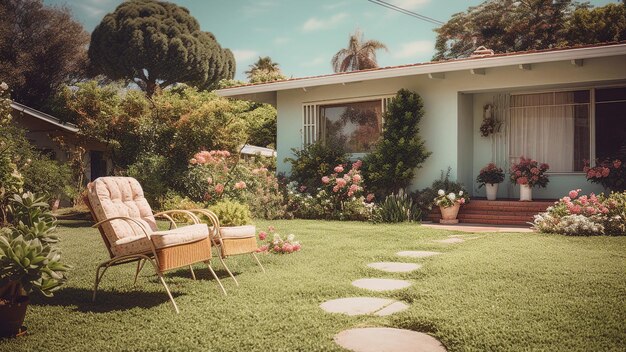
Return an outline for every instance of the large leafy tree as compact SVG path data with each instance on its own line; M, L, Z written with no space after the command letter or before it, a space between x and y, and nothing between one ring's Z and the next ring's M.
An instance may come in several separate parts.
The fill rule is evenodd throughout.
M82 75L87 62L86 46L89 41L89 36L80 23L73 20L68 9L44 6L41 0L1 0L0 5L0 77L8 83L11 88L13 99L30 106L41 109L48 97L65 83Z
M373 152L367 155L364 161L363 172L367 189L373 192L381 199L390 194L406 188L413 178L416 169L432 154L427 151L423 141L419 135L419 123L424 114L423 103L421 98L418 94L405 89L400 89L389 104L384 116L383 134L377 143Z
M251 65L249 70L245 72L250 83L256 83L273 81L283 79L285 78L280 69L279 64L275 62L268 56L264 57L260 57L256 62Z
M376 51L382 49L387 50L387 48L382 42L375 40L370 40L364 41L363 33L359 30L355 31L349 38L348 47L340 50L333 56L331 63L335 72L343 72L360 70L374 68L378 67L376 56Z
M133 80L137 84L151 97L159 87L163 88L178 82L209 89L215 87L221 79L233 79L235 68L235 58L230 50L221 48L213 34L201 31L197 21L187 9L172 3L148 0L132 0L120 4L113 13L107 14L93 32L89 49L89 57L96 72L102 73L113 79Z
M585 7L578 8L572 15L567 24L567 28L566 39L569 44L590 44L602 42L621 41L626 40L626 3L618 4L609 4L605 6L592 9Z

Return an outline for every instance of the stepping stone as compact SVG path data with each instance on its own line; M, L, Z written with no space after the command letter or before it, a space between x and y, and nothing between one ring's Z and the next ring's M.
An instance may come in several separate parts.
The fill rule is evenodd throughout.
M392 328L356 328L343 331L338 334L334 337L335 342L340 346L351 351L358 352L446 352L445 347L435 338L427 334L414 331Z
M461 238L455 237L450 238L441 240L434 240L433 242L449 244L452 244L465 242L465 240Z
M410 263L388 262L378 262L376 263L372 263L367 265L368 267L388 272L396 273L413 271L421 268L421 264Z
M386 316L407 309L409 306L402 302L391 299L364 297L354 297L348 298L337 299L325 302L320 305L323 310L330 313L339 313L346 314L350 316L372 314L379 316Z
M426 251L402 251L397 253L395 253L399 256L407 257L418 258L428 257L441 254L440 252Z
M361 288L373 291L384 291L402 289L407 287L411 285L411 283L405 280L385 279L376 279L366 278L353 281L351 285Z

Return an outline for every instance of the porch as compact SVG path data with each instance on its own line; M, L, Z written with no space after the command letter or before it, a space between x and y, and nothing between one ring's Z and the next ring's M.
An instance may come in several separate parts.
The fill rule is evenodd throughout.
M493 225L506 225L529 226L529 222L532 222L534 215L544 211L553 204L555 200L539 200L528 202L524 202L514 199L504 199L492 201L479 198L473 198L469 203L462 206L457 217L460 223L484 224ZM439 223L441 216L439 208L433 208L427 218L435 223Z

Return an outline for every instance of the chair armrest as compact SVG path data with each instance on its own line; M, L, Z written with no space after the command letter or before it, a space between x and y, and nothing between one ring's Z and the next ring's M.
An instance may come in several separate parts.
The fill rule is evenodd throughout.
M218 238L221 242L222 237L220 229L220 223L218 218L216 214L206 209L192 209L188 211L190 211L194 213L202 214L208 218L212 225L213 230L217 235L214 234L210 237L214 238ZM211 231L211 228L208 229Z
M170 210L164 211L154 214L154 217L163 217L169 220L172 226L175 228L177 227L176 223L170 215L171 214L181 214L185 215L189 218L191 219L194 224L198 224L201 222L200 221L197 216L190 211L174 209L175 210Z

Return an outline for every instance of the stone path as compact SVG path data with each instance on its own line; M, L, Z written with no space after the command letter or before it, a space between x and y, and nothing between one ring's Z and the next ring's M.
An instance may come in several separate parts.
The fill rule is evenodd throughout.
M407 287L411 285L411 283L405 280L388 279L370 278L366 278L362 279L359 279L352 282L352 285L361 288L377 292L393 290L402 289Z
M402 251L397 253L395 253L399 256L415 258L421 258L428 257L441 254L441 252L425 251Z
M346 314L351 316L371 314L379 316L386 316L407 309L409 306L402 302L391 299L376 298L368 297L353 297L347 298L337 299L325 302L320 305L323 310L330 313L339 313Z
M367 265L368 267L376 269L387 272L396 273L410 272L421 268L420 264L411 263L389 262L379 262L373 263Z
M355 352L442 352L446 351L445 347L436 339L426 334L408 330L389 328L356 328L341 332L334 337L335 342L342 347Z

